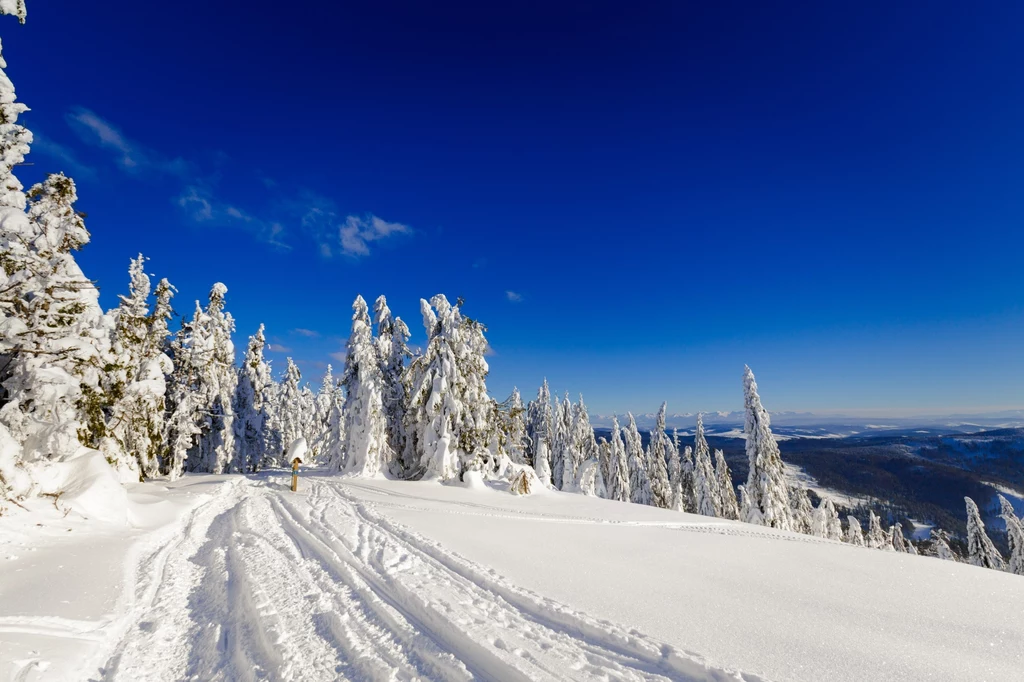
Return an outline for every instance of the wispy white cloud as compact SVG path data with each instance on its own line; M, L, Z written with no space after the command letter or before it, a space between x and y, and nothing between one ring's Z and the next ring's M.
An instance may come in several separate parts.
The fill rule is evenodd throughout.
M292 352L292 348L276 343L268 343L266 348L270 351L280 353L288 353Z
M407 226L400 223L386 221L374 215L370 215L362 218L350 214L340 229L339 234L342 251L347 255L354 257L370 255L369 243L386 239L395 235L408 234L413 230Z
M518 303L524 301L523 295L514 291L508 290L506 292L506 296L509 302Z
M313 330L302 328L297 328L292 330L293 333L302 336L309 338L315 338L321 336L318 332Z
M330 258L339 253L355 258L370 255L372 245L414 232L407 224L386 221L372 213L362 217L341 213L333 200L308 190L289 188L256 170L247 175L258 189L247 195L260 197L256 205L228 200L218 181L226 173L222 166L232 163L230 157L222 152L212 152L202 156L206 161L199 163L166 156L130 138L117 126L87 108L77 106L66 115L66 122L84 143L110 153L117 167L126 173L140 177L158 174L179 180L172 200L190 220L204 224L244 229L261 241L280 249L291 249L296 237L312 239L322 257ZM41 151L64 161L71 170L80 175L95 173L79 162L72 150L44 139ZM246 176L235 172L234 178Z
M176 202L192 220L201 223L209 223L244 228L266 243L281 249L292 249L290 245L283 241L285 229L280 223L263 220L231 204L218 200L208 185L197 183L186 186Z
M333 352L329 354L329 357L341 363L345 363L347 360L347 352L343 350L341 351Z
M77 179L94 179L97 174L96 170L80 161L73 150L36 131L33 135L32 150L58 160L61 164L60 171L68 174Z
M115 161L119 167L127 172L135 174L145 171L152 171L186 178L193 170L190 163L180 158L167 158L152 150L128 138L115 126L92 111L82 107L76 107L67 114L67 122L83 142L114 152Z
M188 186L185 191L177 200L178 205L184 209L192 218L198 222L203 222L213 220L213 207L211 201L199 191L201 190L194 186Z

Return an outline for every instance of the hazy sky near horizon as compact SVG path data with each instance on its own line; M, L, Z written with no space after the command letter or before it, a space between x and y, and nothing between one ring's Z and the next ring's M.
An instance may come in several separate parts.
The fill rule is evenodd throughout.
M277 370L292 355L314 385L328 362L340 365L354 297L384 295L422 343L418 300L442 291L489 327L492 393L501 400L516 384L528 399L545 376L555 392L583 393L592 412L652 411L666 399L672 412L739 409L743 364L753 367L768 409L899 414L1012 408L1024 405L1024 284L1020 264L1024 218L1023 4L1015 3L807 3L523 2L497 7L479 3L209 2L187 12L154 2L61 3L34 1L25 27L4 16L0 29L7 66L37 141L20 177L28 184L57 169L74 176L93 239L78 258L109 308L126 288L128 260L141 251L151 258L149 271L179 287L176 309L186 315L216 280L226 283L239 346L265 322Z

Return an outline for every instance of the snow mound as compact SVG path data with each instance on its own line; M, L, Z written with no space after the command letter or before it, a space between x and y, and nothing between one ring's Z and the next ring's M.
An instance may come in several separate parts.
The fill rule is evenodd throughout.
M480 471L470 470L463 473L462 487L472 490L487 490L488 488Z
M34 474L41 494L58 496L58 503L64 505L85 517L122 525L128 524L128 496L117 475L101 452L83 447L74 457L62 462L44 462L37 465Z

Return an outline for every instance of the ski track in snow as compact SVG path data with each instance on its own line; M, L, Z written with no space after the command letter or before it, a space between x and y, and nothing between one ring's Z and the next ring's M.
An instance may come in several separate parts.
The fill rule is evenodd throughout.
M697 656L655 641L634 630L594 618L510 583L493 570L467 560L387 518L381 511L394 503L362 500L353 493L366 490L350 479L306 478L304 491L292 493L274 477L225 486L220 495L193 511L177 535L138 560L133 590L122 615L108 622L61 622L8 623L0 617L0 627L35 628L97 641L96 660L84 677L95 681L186 680L606 680L610 681L657 680L717 681L761 679L710 665ZM597 519L532 514L528 517L555 523L608 523ZM462 504L459 513L501 515L486 505ZM708 533L734 530L709 524L678 529Z

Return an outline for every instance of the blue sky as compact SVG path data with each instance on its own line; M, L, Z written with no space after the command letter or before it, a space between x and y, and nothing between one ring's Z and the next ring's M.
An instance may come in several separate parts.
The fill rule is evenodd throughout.
M926 412L1023 406L1021 230L1024 207L1023 5L1013 3L791 4L777 9L758 3L513 3L497 8L473 4L208 2L186 12L153 2L58 3L35 1L24 28L8 17L0 34L18 97L33 109L24 119L39 138L21 178L28 183L55 169L74 175L93 240L79 258L111 307L127 285L127 261L140 251L151 258L149 270L178 286L177 311L187 314L215 280L226 283L240 343L264 321L278 370L292 354L312 382L342 349L354 296L385 296L422 340L418 300L439 292L466 298L465 312L489 325L492 347L490 388L500 399L516 384L529 396L546 375L556 391L583 392L593 411L651 411L666 399L672 411L738 409L743 363L755 369L768 408L822 411Z

